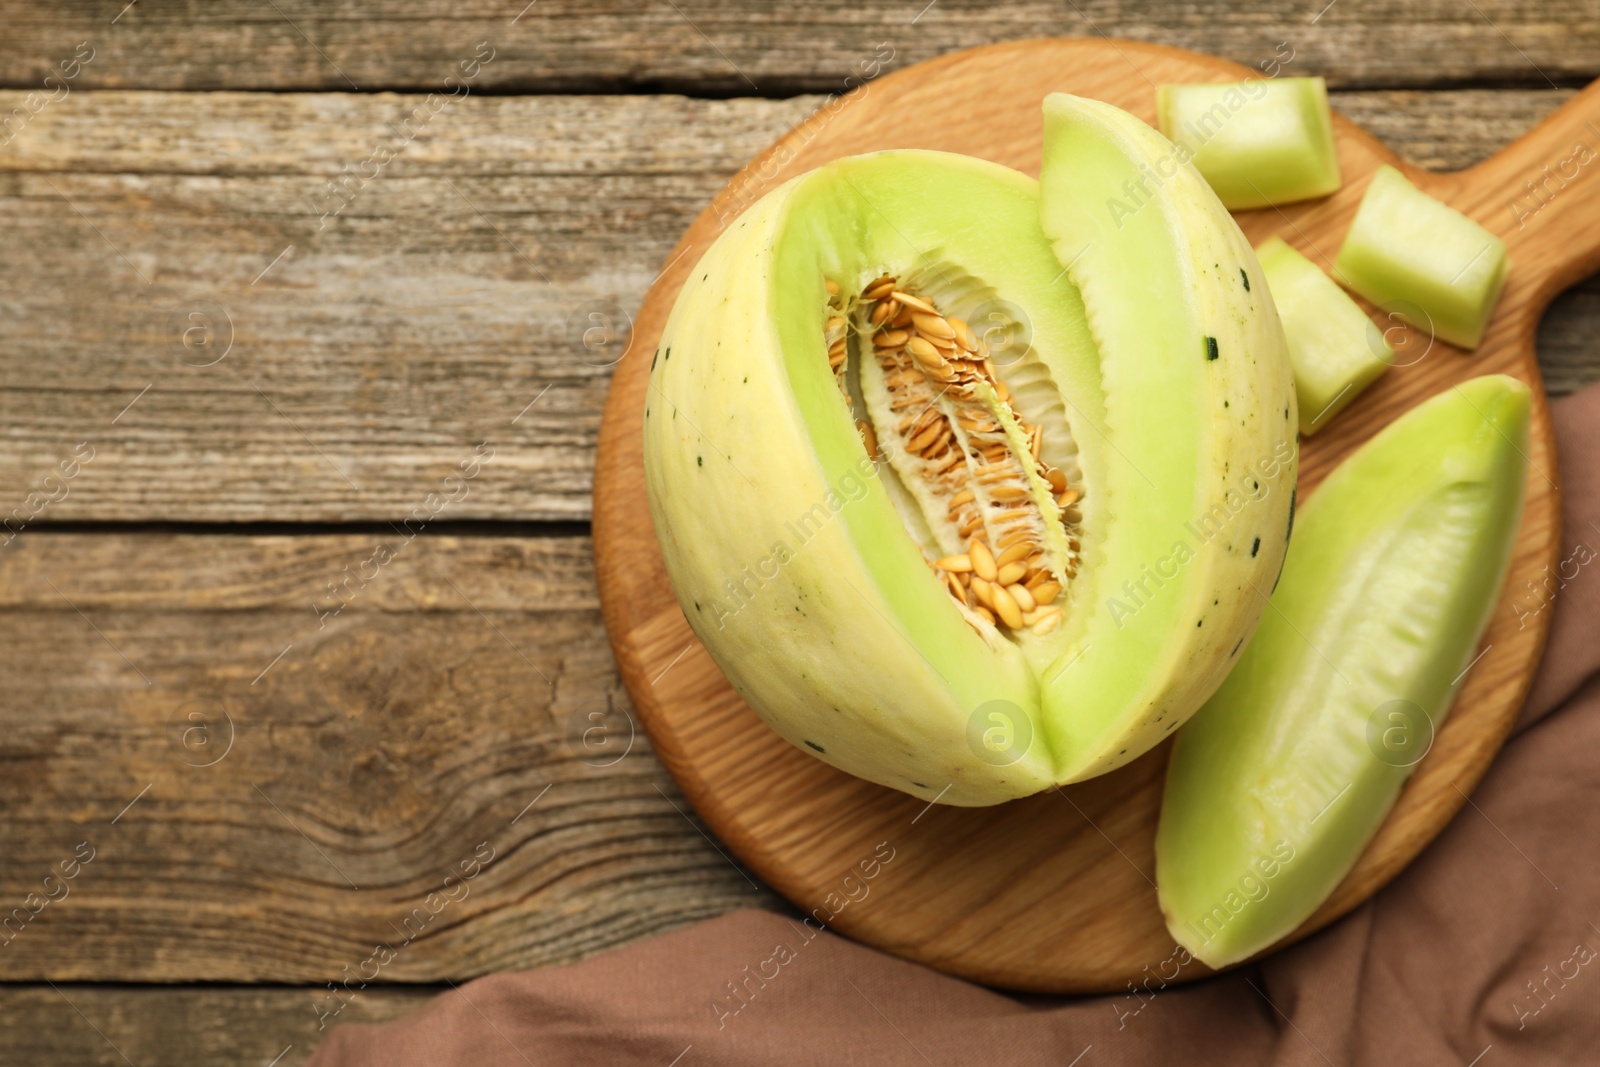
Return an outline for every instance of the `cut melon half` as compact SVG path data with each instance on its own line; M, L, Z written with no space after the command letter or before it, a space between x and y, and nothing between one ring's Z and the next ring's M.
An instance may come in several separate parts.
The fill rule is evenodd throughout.
M689 275L654 355L644 424L648 503L675 591L692 628L737 691L785 739L846 772L931 800L966 805L992 804L1112 768L1142 753L1192 712L1219 681L1261 610L1235 601L1252 582L1269 587L1281 561L1295 468L1293 395L1281 332L1251 251L1209 189L1200 204L1155 203L1133 254L1162 260L1161 303L1190 308L1145 341L1104 334L1105 324L1141 316L1150 290L1141 279L1080 295L1082 263L1064 265L1042 227L1040 184L995 163L930 151L895 151L842 159L781 185L728 227ZM1107 173L1132 173L1139 162L1113 134L1129 116L1099 117L1100 143L1080 129L1077 148L1106 157ZM1083 211L1103 212L1105 200L1082 196ZM1045 200L1054 197L1048 148Z

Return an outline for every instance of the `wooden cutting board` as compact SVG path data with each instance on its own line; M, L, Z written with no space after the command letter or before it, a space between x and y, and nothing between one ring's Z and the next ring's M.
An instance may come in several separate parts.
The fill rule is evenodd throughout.
M628 354L618 363L603 419L595 478L594 541L602 602L619 669L659 755L708 826L743 863L828 928L947 972L998 986L1037 991L1115 991L1158 974L1179 982L1208 973L1197 961L1179 969L1156 903L1153 843L1168 746L1102 778L988 809L938 807L840 773L781 740L738 698L694 637L672 594L644 499L641 428L650 359L682 280L730 218L784 180L840 156L889 148L935 148L982 157L1037 175L1040 158L1042 97L1060 90L1109 101L1153 124L1157 84L1241 79L1262 73L1197 53L1122 40L1025 40L953 54L872 81L818 112L749 165L690 227L639 310ZM1476 219L1508 242L1511 277L1482 348L1470 355L1402 329L1369 307L1397 350L1397 365L1317 436L1303 442L1300 492L1306 495L1340 459L1405 410L1466 377L1501 371L1530 383L1535 393L1527 503L1507 588L1454 708L1384 826L1336 893L1287 943L1323 927L1369 897L1417 855L1461 807L1507 736L1540 658L1551 613L1529 594L1559 555L1559 484L1548 409L1532 347L1538 318L1553 294L1600 267L1600 173L1600 89L1598 82L1499 155L1464 173L1442 175L1401 167L1420 187ZM1326 200L1241 214L1238 221L1254 244L1276 233L1327 269L1376 166L1399 161L1372 137L1335 114L1344 187ZM1527 182L1545 182L1540 205Z

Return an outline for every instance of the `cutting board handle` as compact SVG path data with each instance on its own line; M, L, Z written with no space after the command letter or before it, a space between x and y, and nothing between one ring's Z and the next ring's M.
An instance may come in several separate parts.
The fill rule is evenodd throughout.
M1556 293L1600 269L1600 80L1596 80L1518 140L1484 162L1460 174L1438 176L1454 194L1444 197L1507 241L1512 267L1512 284L1521 291L1519 304L1536 316Z

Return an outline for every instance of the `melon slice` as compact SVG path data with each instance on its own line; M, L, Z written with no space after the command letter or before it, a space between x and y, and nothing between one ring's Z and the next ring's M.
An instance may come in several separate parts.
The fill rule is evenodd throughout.
M1202 177L1189 165L1163 170L1173 147L1152 128L1109 104L1055 93L1047 99L1041 201L1043 224L1088 310L1089 331L1102 356L1102 390L1109 403L1101 431L1112 446L1109 494L1114 525L1098 543L1106 550L1092 568L1094 597L1081 620L1081 662L1044 691L1062 769L1071 780L1108 770L1150 747L1178 727L1221 682L1264 609L1256 590L1270 590L1280 568L1289 532L1297 461L1297 413L1284 333L1251 246ZM1143 173L1165 178L1130 215L1106 207Z
M1137 253L1157 260L1160 303L1193 308L1144 341L1103 334L1104 324L1138 316L1153 290L1125 264L1106 265L1126 281L1080 295L1083 263L1063 266L1042 227L1039 183L994 163L943 153L903 150L842 159L781 185L731 224L689 275L654 355L644 427L648 503L679 604L705 647L746 702L791 743L849 773L932 800L965 805L996 804L1132 760L1190 714L1216 686L1261 609L1238 601L1239 586L1271 583L1281 560L1295 466L1292 386L1281 332L1250 248L1200 179L1151 206ZM1099 145L1080 128L1072 151L1121 158L1107 172L1136 166L1112 131L1137 120L1119 113L1089 120L1105 130ZM1103 212L1104 200L1085 194L1082 211ZM1179 204L1196 187L1206 199Z
M1302 509L1279 587L1257 634L1228 680L1178 736L1170 762L1156 846L1157 889L1170 932L1191 954L1217 968L1261 952L1298 928L1336 888L1380 826L1414 767L1425 755L1473 658L1507 571L1524 493L1531 393L1516 379L1487 375L1442 393L1398 419L1339 466Z

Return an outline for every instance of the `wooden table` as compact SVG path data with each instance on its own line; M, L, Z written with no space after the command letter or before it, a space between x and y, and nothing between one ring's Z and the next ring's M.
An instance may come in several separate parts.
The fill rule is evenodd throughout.
M1600 73L1600 10L1589 0L1392 5L1145 0L764 4L751 0L616 4L551 0L400 5L86 0L44 6L0 0L0 339L0 605L0 1001L0 1063L301 1063L331 1022L387 1018L480 973L565 962L741 906L784 907L709 840L636 730L598 618L587 529L594 437L611 367L625 354L628 318L682 230L738 166L889 48L891 69L961 47L1031 35L1102 33L1177 44L1330 80L1337 106L1419 164L1452 169L1484 158ZM1593 279L1561 298L1541 328L1541 354L1552 394L1600 377L1600 285ZM363 972L378 941L400 947L342 1009L325 984Z

